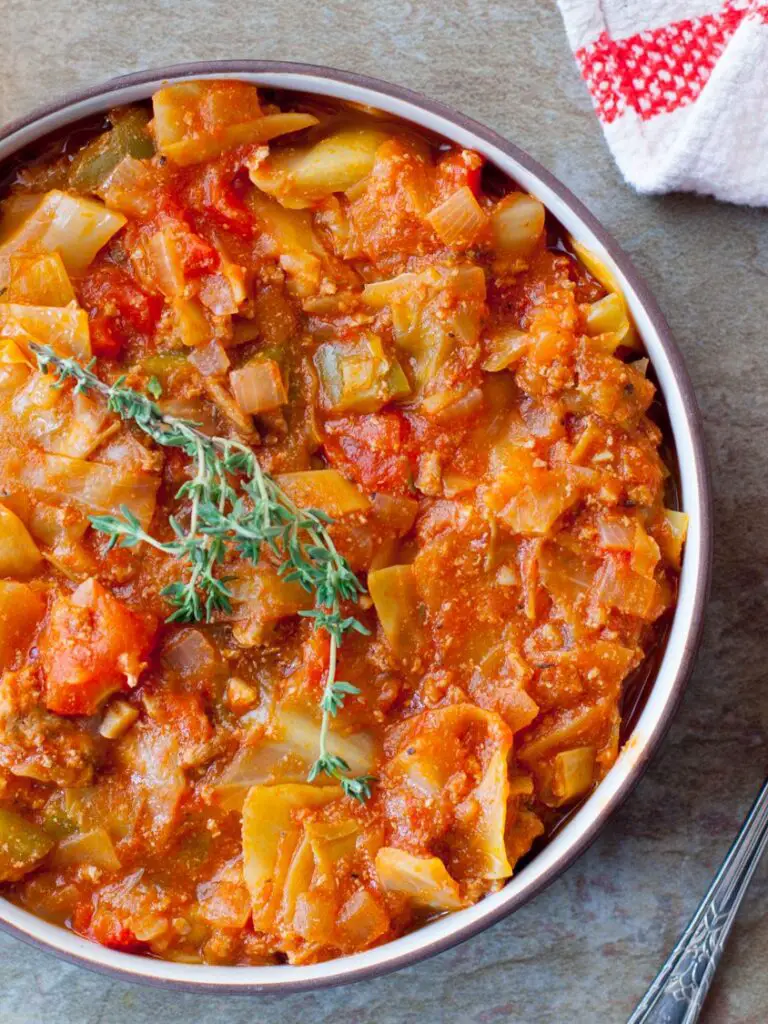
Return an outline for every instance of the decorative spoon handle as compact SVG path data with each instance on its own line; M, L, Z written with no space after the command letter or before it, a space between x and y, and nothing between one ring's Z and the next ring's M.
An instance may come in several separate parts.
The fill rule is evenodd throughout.
M698 1019L737 912L768 841L768 783L767 779L709 889L669 957L629 1020L627 1024L694 1024Z

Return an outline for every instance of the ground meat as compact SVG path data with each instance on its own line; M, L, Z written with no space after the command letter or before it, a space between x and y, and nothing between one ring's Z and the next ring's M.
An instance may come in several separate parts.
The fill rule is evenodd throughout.
M7 672L0 680L0 766L18 776L31 778L63 787L78 787L88 785L91 781L97 758L97 743L85 720L65 719L43 709L40 697L40 687L33 669L28 667L19 672Z

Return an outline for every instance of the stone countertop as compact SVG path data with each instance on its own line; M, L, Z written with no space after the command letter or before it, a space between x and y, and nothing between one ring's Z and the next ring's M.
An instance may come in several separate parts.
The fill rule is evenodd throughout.
M623 1024L701 897L763 778L767 753L768 691L763 683L768 645L761 610L768 594L768 434L768 372L764 333L768 319L768 213L688 196L641 198L626 188L609 156L551 0L337 0L314 4L301 0L97 0L13 0L4 5L0 43L0 122L70 90L137 69L188 60L241 57L304 60L364 72L415 88L485 122L523 147L564 181L590 208L630 254L664 309L687 361L704 414L714 479L716 550L712 595L704 646L681 711L660 754L626 805L577 864L534 902L484 934L430 961L391 976L341 989L285 997L229 998L176 994L112 982L0 935L0 1021L4 1024L171 1024L199 1024L224 1017L230 1024L287 1024L298 1020L327 1024ZM768 869L757 873L702 1019L708 1024L765 1024L768 990L763 951L768 941Z

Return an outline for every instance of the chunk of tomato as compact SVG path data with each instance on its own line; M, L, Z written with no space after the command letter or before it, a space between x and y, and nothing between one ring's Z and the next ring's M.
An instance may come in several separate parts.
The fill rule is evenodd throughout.
M403 416L394 411L328 420L325 425L324 450L330 464L357 482L368 492L381 491L398 494L410 492L413 473L411 463L410 428Z
M46 682L46 705L49 710L62 715L92 715L112 692L127 690L135 684L151 646L155 630L155 624L133 612L94 579L88 579L70 595L61 595L55 599L40 638L39 649Z
M89 314L92 349L95 355L117 359L124 344L133 336L151 337L162 312L163 302L161 297L148 294L126 270L114 264L103 264L92 269L79 285L80 301Z
M256 221L246 206L244 199L249 181L245 169L239 168L234 160L223 160L216 163L205 165L191 181L187 194L191 207L243 238L252 238Z
M468 150L452 150L440 159L436 171L436 189L438 201L442 200L467 185L476 196L480 195L483 159L479 154Z

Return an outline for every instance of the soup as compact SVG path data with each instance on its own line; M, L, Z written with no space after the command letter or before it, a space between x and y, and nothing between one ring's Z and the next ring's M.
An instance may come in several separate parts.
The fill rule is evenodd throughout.
M541 204L474 154L371 110L230 81L168 85L144 105L114 110L31 153L8 170L0 233L0 883L7 898L106 946L191 963L310 963L363 950L498 890L534 844L599 783L618 756L624 683L660 646L664 619L674 606L687 518L674 510L646 358L621 292L605 267L561 230Z

